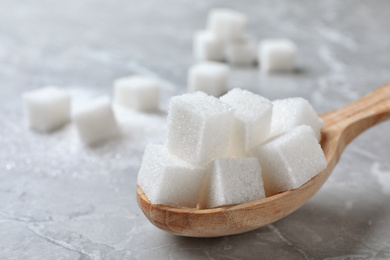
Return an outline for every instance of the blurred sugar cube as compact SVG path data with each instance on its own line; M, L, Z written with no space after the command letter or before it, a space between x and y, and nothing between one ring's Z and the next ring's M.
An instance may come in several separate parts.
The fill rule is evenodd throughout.
M193 43L194 56L197 61L203 61L207 60L214 61L224 61L224 42L212 33L208 31L199 31L195 33Z
M318 141L321 139L321 129L323 125L323 121L317 114L309 102L305 99L298 97L294 98L290 98L278 100L273 100L273 112L271 126L270 136L276 136L281 134L297 126L302 125L309 125L313 130Z
M229 155L241 157L246 155L249 150L263 141L268 138L271 124L272 112L272 102L269 100L246 90L235 88L220 98L221 101L228 104L234 108L234 123L230 141Z
M199 204L199 208L210 208L248 202L265 198L262 176L262 170L256 158L223 158L212 161L208 168L204 186L200 197Z
M295 59L297 48L295 44L291 40L287 39L267 39L260 42L259 47L258 53L259 57L258 57L260 65L261 71L266 73L279 72L290 72L294 69Z
M94 145L102 141L116 136L120 134L120 130L116 121L109 98L107 97L102 97L97 99L86 104L83 108L78 111L74 113L73 118L80 137L83 142L88 145Z
M201 165L207 163L213 159L222 157L226 157L228 149L230 133L233 125L233 109L228 105L216 98L208 95L202 92L194 92L171 98L168 114L168 128L167 145L169 152L195 165Z
M228 87L229 67L226 65L221 63L206 61L197 64L191 67L188 74L188 91L202 91L210 95L217 97L227 92Z
M246 25L247 21L247 17L243 14L233 10L222 8L218 8L210 11L208 17L207 25L207 29L220 38L226 40L230 40L238 38L242 35Z
M256 52L255 41L250 37L245 36L247 37L242 37L236 40L229 41L226 43L225 52L226 59L229 63L233 65L244 66L252 65L255 63L256 57Z
M298 188L308 181L317 174L326 168L327 162L324 154L315 136L311 127L305 125L299 126L272 140L255 148L251 152L252 156L257 157L262 168L262 174L264 182L264 186L267 197L278 193L284 191Z
M160 91L160 87L159 83L155 80L147 77L141 76L130 76L126 77L120 78L114 81L114 98L116 103L120 105L140 111L145 111L145 112L158 110L159 105Z
M29 127L38 131L47 132L52 131L68 123L70 119L71 107L71 98L69 94L54 86L50 86L31 91L23 94L23 101L24 109Z

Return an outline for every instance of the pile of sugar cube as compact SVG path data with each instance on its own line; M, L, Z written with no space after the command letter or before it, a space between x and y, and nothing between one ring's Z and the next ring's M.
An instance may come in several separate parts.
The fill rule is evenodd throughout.
M23 94L23 101L25 113L29 127L40 132L51 132L60 128L68 123L72 120L75 124L77 130L82 142L89 146L92 146L111 138L119 136L121 131L118 123L109 97L105 96L90 101L86 103L77 111L71 114L71 95L59 87L51 86L50 86L27 92ZM159 105L160 87L159 82L154 79L142 76L131 76L118 79L114 81L114 100L115 104L136 110L142 112L148 112L157 110Z
M235 65L249 65L255 63L255 42L253 38L245 33L245 28L247 21L247 17L243 14L233 10L220 8L218 9L211 10L208 16L206 30L196 32L194 36L194 56L199 61L209 60L212 61L226 61Z
M210 11L208 16L206 29L195 32L193 42L193 53L196 60L200 62L205 61L210 61L221 62L226 61L230 64L235 65L251 65L258 61L261 71L266 73L279 72L291 72L294 68L295 59L297 48L294 42L286 38L264 39L258 45L256 55L256 41L254 37L244 32L247 21L247 17L243 14L236 11L224 8L218 8Z
M247 20L245 15L236 11L222 8L211 10L208 16L207 26L206 30L199 31L195 33L193 43L193 50L195 58L198 62L189 69L188 74L188 92L201 91L213 96L218 97L224 94L228 91L228 80L230 72L229 66L222 61L226 61L230 64L237 65L249 65L254 64L257 58L261 71L265 73L282 72L290 72L294 70L295 66L295 58L297 50L295 43L288 39L265 39L259 42L256 56L256 45L254 37L244 33Z
M145 151L138 177L138 184L152 204L158 204L194 208L210 208L247 202L264 198L288 190L298 188L314 176L326 168L327 162L319 143L321 127L323 123L307 100L300 98L291 98L272 101L246 90L234 89L219 98L200 92L189 93L171 98L168 114L168 135L164 145L149 145Z

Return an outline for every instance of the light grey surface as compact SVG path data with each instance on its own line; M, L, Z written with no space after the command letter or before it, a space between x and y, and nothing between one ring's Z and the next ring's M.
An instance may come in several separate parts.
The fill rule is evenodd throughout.
M215 7L228 7L246 13L249 19L247 31L259 39L266 37L287 37L293 39L299 47L299 72L292 75L261 76L255 68L233 68L230 86L248 89L273 99L291 96L303 96L311 102L318 112L324 112L343 106L380 86L390 79L390 1L385 1L183 1L110 1L94 0L44 1L14 1L0 0L0 236L0 259L390 259L390 141L389 137L390 122L383 123L360 136L347 148L334 172L320 191L299 210L282 220L261 229L241 235L209 239L177 237L161 231L150 224L139 209L135 199L135 185L143 150L148 143L163 143L165 132L166 109L170 96L185 92L187 70L193 62L191 49L193 32L204 27L208 10ZM162 108L160 113L143 114L117 108L116 112L124 133L123 137L90 149L81 144L72 124L54 133L40 134L29 130L24 123L21 102L22 92L50 84L62 86L73 95L75 109L91 98L106 94L111 95L113 79L133 73L148 75L158 78L163 82Z

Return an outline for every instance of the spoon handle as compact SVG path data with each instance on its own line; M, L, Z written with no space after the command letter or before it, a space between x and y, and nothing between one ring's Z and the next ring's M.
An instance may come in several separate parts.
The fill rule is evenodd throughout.
M370 93L356 101L342 108L321 115L324 120L324 125L322 130L323 136L328 139L335 138L339 139L341 150L356 137L362 132L375 125L390 118L390 83L388 83L383 86Z

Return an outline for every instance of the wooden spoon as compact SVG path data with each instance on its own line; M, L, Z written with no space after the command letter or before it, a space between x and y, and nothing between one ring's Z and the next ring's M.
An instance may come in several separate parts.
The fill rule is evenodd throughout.
M144 214L154 225L161 229L177 235L196 237L214 237L241 233L253 230L274 222L288 215L300 207L319 190L330 174L338 161L346 145L361 133L370 127L390 118L390 83L387 84L349 105L343 108L319 115L324 119L324 125L321 132L322 134L321 145L327 160L327 168L299 188L283 192L264 199L241 204L210 209L185 208L151 204L141 189L137 185L137 201Z

